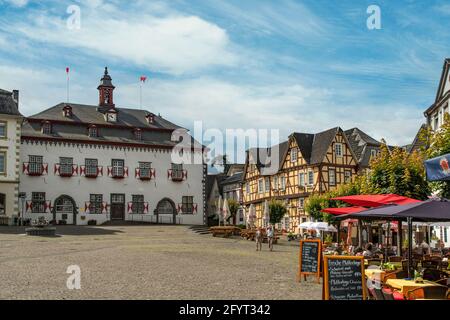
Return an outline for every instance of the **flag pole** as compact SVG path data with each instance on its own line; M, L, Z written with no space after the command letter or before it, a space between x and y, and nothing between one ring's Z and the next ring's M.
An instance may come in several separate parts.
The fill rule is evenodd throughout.
M139 92L140 96L140 110L142 110L142 80L140 80L140 94Z
M67 88L67 104L69 104L69 79L70 81L69 75L69 71L70 71L69 67L66 67L67 81L66 90Z

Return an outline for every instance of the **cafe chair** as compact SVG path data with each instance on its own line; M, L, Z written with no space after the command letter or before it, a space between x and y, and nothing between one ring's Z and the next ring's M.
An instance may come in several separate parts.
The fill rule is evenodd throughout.
M381 288L371 288L370 291L372 291L375 297L375 300L385 300L385 298L383 292Z
M391 256L387 259L389 259L389 262L402 262L402 260L403 260L401 256Z
M422 268L426 269L427 268L440 269L441 264L440 261L432 260L423 260L421 264Z
M405 300L403 294L394 289L390 287L385 287L382 289L382 293L384 297L384 300Z
M402 260L402 269L406 271L407 271L408 260ZM418 261L417 260L413 260L412 263L412 268L416 270L418 265Z
M370 259L366 260L368 261L368 266L381 266L382 260L380 259Z
M437 269L433 268L428 268L423 270L423 274L422 278L425 280L431 281L435 282L440 280L446 277L446 274L443 272Z
M424 287L413 289L414 290L409 290L407 296L409 300L422 299L436 299L443 300L448 299L448 291L447 287L443 286L426 286L428 287Z

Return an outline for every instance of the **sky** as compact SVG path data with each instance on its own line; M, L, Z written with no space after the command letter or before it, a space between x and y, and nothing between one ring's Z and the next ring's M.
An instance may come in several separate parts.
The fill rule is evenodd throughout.
M113 79L116 106L139 108L139 76L149 77L142 90L143 107L189 129L194 128L194 121L203 121L203 129L279 129L282 140L294 131L315 133L337 126L347 129L357 127L379 140L383 138L391 145L410 144L424 119L422 112L434 102L444 59L450 56L450 4L446 1L360 1L228 0L112 1L100 0L58 1L0 0L0 89L20 89L20 109L24 115L29 116L66 100L66 67L70 67L70 102L96 104L98 100L97 86L106 65ZM380 6L381 28L370 30L367 26L369 5Z

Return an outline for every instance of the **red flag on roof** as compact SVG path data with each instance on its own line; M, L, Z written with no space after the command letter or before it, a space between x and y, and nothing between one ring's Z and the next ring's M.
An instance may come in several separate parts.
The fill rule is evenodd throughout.
M145 76L141 76L140 79L141 82L145 82L147 79L147 77Z
M66 67L66 73L69 73L69 67Z

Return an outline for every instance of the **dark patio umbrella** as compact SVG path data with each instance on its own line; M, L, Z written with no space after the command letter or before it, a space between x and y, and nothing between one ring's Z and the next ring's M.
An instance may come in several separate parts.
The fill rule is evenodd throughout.
M336 219L343 219L352 218L372 220L388 220L407 221L408 223L408 274L411 278L412 271L410 267L412 264L412 221L431 222L437 222L450 221L450 202L445 199L435 200L437 199L431 199L426 201L417 203L413 203L405 205L390 205L367 210L359 213L337 216Z

